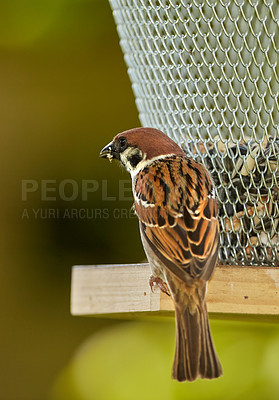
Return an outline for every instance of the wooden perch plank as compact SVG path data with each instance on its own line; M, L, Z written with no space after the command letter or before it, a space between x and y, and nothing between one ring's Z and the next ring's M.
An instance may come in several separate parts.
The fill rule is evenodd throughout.
M165 295L156 287L153 294L149 286L150 269L148 264L131 264L127 265L87 266L74 266L72 274L71 311L73 315L84 315L157 311L168 311L173 310L172 300L169 296ZM209 283L207 297L208 310L215 313L242 314L279 315L279 268L273 267L251 267L217 266L213 278Z
M160 310L160 294L157 290L156 293L151 293L148 281L150 273L149 264L130 264L127 265L89 266L79 266L73 268L72 281L72 298L71 309L73 315L115 313L119 313L141 311L151 311Z

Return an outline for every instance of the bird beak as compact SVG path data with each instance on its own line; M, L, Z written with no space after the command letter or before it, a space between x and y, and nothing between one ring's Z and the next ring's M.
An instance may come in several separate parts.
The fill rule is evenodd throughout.
M100 157L103 158L108 158L111 163L113 158L114 158L113 153L113 142L111 142L103 148L100 153Z

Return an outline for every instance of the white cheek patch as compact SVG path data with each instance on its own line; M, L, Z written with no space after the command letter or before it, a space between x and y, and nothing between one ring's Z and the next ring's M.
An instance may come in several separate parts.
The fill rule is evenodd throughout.
M124 165L128 172L132 173L133 170L134 172L135 167L132 166L130 160L131 159L134 157L142 157L142 152L137 148L133 147L129 147L121 153L120 154L120 159L123 165Z
M127 167L128 160L127 159L127 155L125 154L126 150L122 153L120 153L120 157L121 163L127 168L125 169L129 169Z

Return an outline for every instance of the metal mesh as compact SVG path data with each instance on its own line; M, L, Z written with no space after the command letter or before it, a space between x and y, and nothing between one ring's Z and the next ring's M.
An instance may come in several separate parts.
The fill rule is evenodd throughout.
M140 0L110 0L127 65L142 125L155 127L162 130L182 146L187 154L204 163L211 172L216 188L219 205L221 236L220 261L227 264L250 265L278 265L279 177L279 101L278 97L279 89L279 4L277 0L195 0L190 1Z

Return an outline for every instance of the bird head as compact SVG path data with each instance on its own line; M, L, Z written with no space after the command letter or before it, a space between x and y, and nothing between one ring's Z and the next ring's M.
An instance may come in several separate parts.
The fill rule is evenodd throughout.
M107 158L111 161L115 159L119 160L124 167L133 175L138 171L143 168L151 162L159 158L171 155L175 155L186 156L183 151L175 142L162 132L153 128L136 128L120 133L115 136L113 140L100 151L100 157Z

